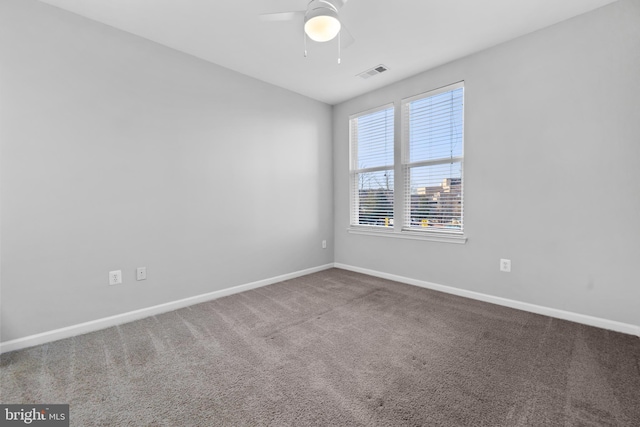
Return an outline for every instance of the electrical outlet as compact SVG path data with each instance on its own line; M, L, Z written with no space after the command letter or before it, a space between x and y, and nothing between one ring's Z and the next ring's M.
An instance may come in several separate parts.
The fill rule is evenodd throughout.
M327 245L327 241L326 240L322 240L322 248L325 249L326 249Z
M138 267L136 271L136 277L138 281L145 280L146 280L147 276L146 267Z
M122 274L121 270L117 270L115 271L110 271L109 274L109 285L114 285L121 284L122 282Z
M511 272L511 260L507 259L500 259L500 271L505 272Z

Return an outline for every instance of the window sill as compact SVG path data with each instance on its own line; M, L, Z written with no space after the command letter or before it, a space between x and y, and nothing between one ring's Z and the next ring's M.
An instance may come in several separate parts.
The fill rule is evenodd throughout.
M461 234L416 231L410 230L395 231L391 226L386 229L375 229L372 227L360 227L352 226L346 229L349 233L353 234L375 236L397 238L415 240L431 241L435 242L459 244L465 244L467 241L467 237Z

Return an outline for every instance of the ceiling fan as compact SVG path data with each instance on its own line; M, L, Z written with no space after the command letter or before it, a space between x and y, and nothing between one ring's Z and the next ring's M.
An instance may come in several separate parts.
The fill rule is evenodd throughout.
M339 19L339 9L343 7L348 0L310 0L307 6L306 10L261 14L260 19L264 21L288 21L303 20L304 56L307 57L307 37L316 42L326 42L338 37L338 64L340 64L340 48L345 48L352 44L355 40Z

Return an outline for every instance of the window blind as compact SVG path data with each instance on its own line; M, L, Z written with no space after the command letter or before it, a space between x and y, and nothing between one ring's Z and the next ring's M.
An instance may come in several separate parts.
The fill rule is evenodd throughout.
M403 101L402 109L403 137L403 159L405 215L403 229L420 230L432 232L463 233L463 115L464 93L463 83L459 83Z
M394 196L394 110L393 106L386 106L374 111L365 112L350 119L350 135L351 157L350 173L351 183L351 225L389 227L393 226Z

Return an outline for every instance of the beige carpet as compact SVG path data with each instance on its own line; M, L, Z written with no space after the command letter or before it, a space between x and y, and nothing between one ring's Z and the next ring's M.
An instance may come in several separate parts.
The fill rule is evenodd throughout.
M640 339L634 337L392 282L342 270L333 269L112 328L8 354L1 356L1 403L69 403L72 426L458 426L640 426Z

